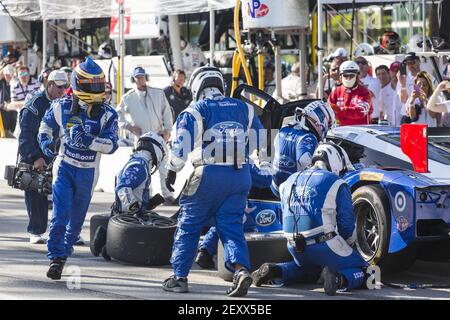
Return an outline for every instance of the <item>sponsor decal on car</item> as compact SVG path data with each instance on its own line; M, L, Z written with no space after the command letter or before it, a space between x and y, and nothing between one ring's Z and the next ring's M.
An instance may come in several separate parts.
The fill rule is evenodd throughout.
M405 231L409 226L409 221L403 216L399 216L397 219L397 229L401 232Z
M398 212L402 212L405 210L406 206L406 198L405 194L401 191L397 192L394 199L394 203L395 207Z
M257 214L255 219L256 223L260 226L269 226L273 224L276 220L276 213L272 210L266 209L268 210L263 210L261 211Z

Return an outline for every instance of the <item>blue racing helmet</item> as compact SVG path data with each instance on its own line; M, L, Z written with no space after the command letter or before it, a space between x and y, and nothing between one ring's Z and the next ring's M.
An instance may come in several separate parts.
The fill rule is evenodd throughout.
M88 104L99 103L103 102L105 95L105 76L101 67L97 64L89 57L87 57L84 62L80 64L76 67L72 73L71 80L71 86L73 90L73 94L77 96L81 100Z

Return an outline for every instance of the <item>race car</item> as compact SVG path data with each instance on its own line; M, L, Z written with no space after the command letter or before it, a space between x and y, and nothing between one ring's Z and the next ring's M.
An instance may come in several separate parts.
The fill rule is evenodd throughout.
M356 248L366 261L377 264L381 267L383 272L404 270L411 266L417 257L423 257L446 260L450 258L450 130L431 130L428 139L428 151L429 173L421 174L413 171L413 163L400 149L400 129L380 126L348 126L334 128L326 137L334 141L345 149L356 169L344 177L351 188L356 222L356 231L357 237ZM233 96L246 102L259 116L266 129L278 129L292 116L296 107L305 107L312 100L301 100L282 105L263 92L242 84ZM274 139L273 134L268 130L269 139Z

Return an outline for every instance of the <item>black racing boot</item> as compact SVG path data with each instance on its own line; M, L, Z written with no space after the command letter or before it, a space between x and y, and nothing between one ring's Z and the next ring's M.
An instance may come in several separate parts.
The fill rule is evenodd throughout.
M200 249L199 249L197 257L196 256L195 262L203 269L213 269L215 268L215 264L213 260L213 257L206 249L202 248Z
M282 269L277 264L273 263L264 263L260 268L254 271L251 275L253 280L253 284L258 287L262 285L262 284L266 284L270 282L270 281L278 278L282 278Z
M188 282L187 278L179 278L174 275L172 275L172 276L165 280L163 284L163 290L171 292L181 293L185 293L189 291L188 288Z
M233 286L227 290L227 296L232 297L242 297L246 295L248 290L252 283L252 279L248 270L244 269L239 269L241 270L235 271L233 278Z
M66 258L63 258L59 257L52 260L51 259L50 267L47 273L47 277L51 278L53 280L60 280L63 269L66 262Z
M337 290L342 288L344 283L344 281L343 276L338 273L334 272L328 267L324 267L322 271L321 277L323 278L323 284L325 293L330 296L334 296L335 295Z

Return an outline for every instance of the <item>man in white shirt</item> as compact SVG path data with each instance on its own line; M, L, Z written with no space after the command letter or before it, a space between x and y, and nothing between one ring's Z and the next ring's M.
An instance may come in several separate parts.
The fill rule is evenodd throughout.
M395 90L391 84L391 79L389 69L386 65L379 65L375 70L376 77L379 81L381 87L380 94L379 104L380 112L380 120L386 120L389 126L400 126L400 110L401 106L399 98Z
M166 143L169 139L173 123L173 118L170 105L167 100L163 90L147 86L148 76L142 67L137 67L133 70L132 77L132 81L136 86L124 95L117 109L119 120L119 127L132 133L135 137L135 141L143 134L150 131L155 132L162 136ZM165 183L167 172L164 162L159 167L159 171L162 195L168 203L173 202L173 198Z
M380 109L379 105L380 93L381 88L378 80L368 74L369 67L368 62L364 57L360 56L355 59L355 61L358 65L360 69L360 79L363 84L368 88L371 93L372 97L372 102L374 110L372 114L372 123L377 124L381 118L380 115Z
M301 96L301 86L300 67L300 63L296 62L291 69L291 73L287 77L283 78L281 83L282 91L283 98L289 101L292 100L298 100Z

